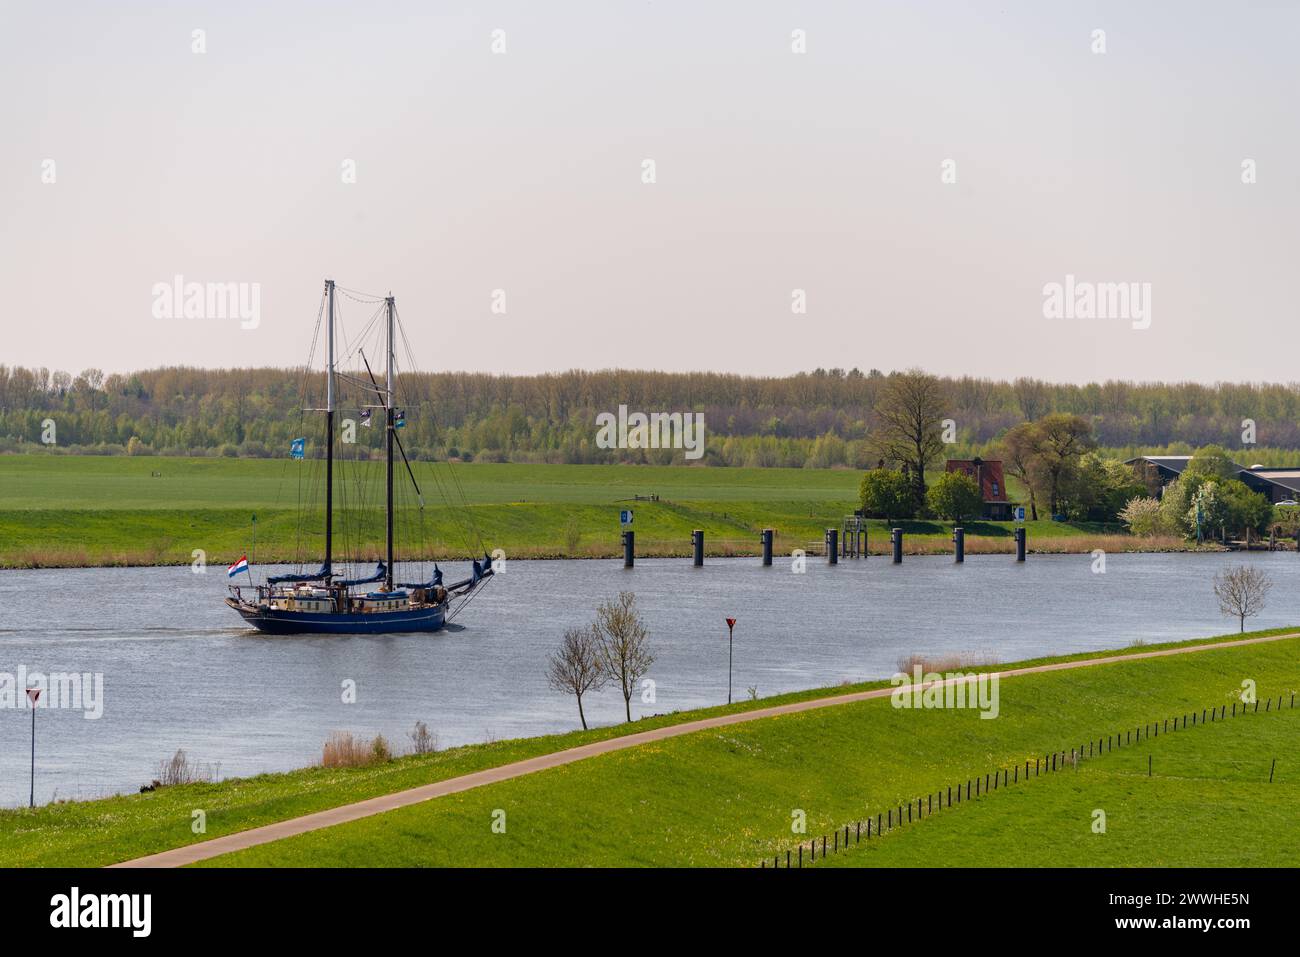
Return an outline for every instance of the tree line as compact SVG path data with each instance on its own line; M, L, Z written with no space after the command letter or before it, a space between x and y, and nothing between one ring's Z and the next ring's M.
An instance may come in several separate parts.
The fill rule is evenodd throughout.
M868 468L880 457L879 434L888 424L892 397L912 373L835 368L775 377L628 370L570 371L528 377L456 372L403 374L398 385L407 413L403 440L414 455L492 461L681 463L681 449L601 449L595 444L595 416L624 404L634 411L703 411L706 425L705 465ZM263 457L284 455L290 441L320 428L317 419L303 417L302 408L319 406L322 376L299 369L206 369L174 367L107 375L93 368L77 373L0 365L0 451L41 449L47 421L55 421L58 449L109 454L183 454ZM1300 385L1254 383L1131 383L1054 384L1025 376L1011 381L963 377L933 377L943 417L953 420L955 433L948 449L965 457L991 454L1013 427L1058 413L1087 420L1097 446L1114 450L1187 451L1206 445L1240 446L1244 420L1250 420L1264 464L1285 462L1287 450L1300 449ZM340 414L356 416L369 400L354 389L345 391ZM358 430L358 444L378 452L380 430Z
M1209 536L1262 534L1273 523L1293 522L1289 508L1275 509L1269 499L1237 478L1239 467L1231 452L1215 444L1197 449L1178 479L1163 487L1158 475L1101 452L1092 420L1072 413L1051 412L1036 420L1017 423L1003 433L992 448L1007 474L1019 480L1026 493L1030 519L1037 520L1042 507L1052 519L1101 522L1124 521L1136 535L1177 534L1202 540ZM944 473L931 485L926 477L947 454L945 409L949 408L944 382L917 369L892 377L881 394L872 445L880 457L875 467L865 472L860 485L860 502L865 517L892 519L935 516L953 521L980 516L984 494L975 481L962 473Z

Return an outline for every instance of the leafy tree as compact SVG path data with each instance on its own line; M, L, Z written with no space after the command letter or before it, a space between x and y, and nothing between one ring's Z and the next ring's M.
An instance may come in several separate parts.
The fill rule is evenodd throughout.
M912 486L906 477L897 471L878 467L865 473L860 484L860 501L864 516L869 518L898 519L910 518L916 513Z
M1042 483L1041 462L1039 452L1042 436L1040 431L1032 422L1022 422L1013 427L1004 435L1001 445L1001 455L1007 470L1012 475L1019 479L1029 492L1031 519L1038 520L1036 501L1038 487Z
M1064 413L1053 413L1034 424L1041 436L1036 446L1038 463L1046 480L1050 503L1052 516L1059 515L1062 495L1083 454L1096 447L1090 422L1080 416Z
M1252 490L1240 480L1233 479L1219 483L1219 493L1224 502L1227 527L1234 532L1239 532L1246 536L1252 533L1263 535L1273 515L1273 506L1265 496Z
M1225 449L1216 445L1209 445L1198 449L1192 456L1185 469L1185 474L1201 476L1208 480L1221 481L1232 479L1238 474L1239 468Z
M1069 500L1068 511L1071 516L1079 520L1110 522L1117 519L1121 511L1130 500L1143 495L1145 488L1133 469L1116 459L1105 458L1093 451L1080 457L1078 466L1073 472L1066 494Z
M975 480L960 472L947 472L935 481L927 492L927 503L931 511L940 517L955 522L970 517L978 517L982 511L983 501L981 491Z
M1119 513L1119 518L1127 524L1132 534L1142 536L1154 536L1162 533L1166 528L1159 501L1155 498L1138 496L1129 500Z
M1165 486L1160 501L1160 508L1163 525L1170 530L1188 536L1195 534L1195 511L1193 505L1193 491L1190 484L1180 478Z
M1220 493L1220 483L1210 480L1204 480L1190 495L1190 504L1187 516L1188 525L1194 534L1199 528L1201 536L1210 536L1217 529L1225 539L1229 514L1227 501Z

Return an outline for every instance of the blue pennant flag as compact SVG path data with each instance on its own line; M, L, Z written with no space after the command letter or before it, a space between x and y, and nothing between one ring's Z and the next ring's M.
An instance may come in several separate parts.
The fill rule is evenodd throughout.
M290 453L292 458L297 459L303 459L305 452L305 438L296 438L291 441L291 449Z

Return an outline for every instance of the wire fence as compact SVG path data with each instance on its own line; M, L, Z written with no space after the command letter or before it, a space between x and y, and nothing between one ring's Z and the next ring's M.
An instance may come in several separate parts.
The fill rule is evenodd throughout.
M800 842L796 848L786 849L783 861L780 853L760 861L760 868L801 867L867 841L884 836L897 828L925 819L947 808L951 809L991 793L1069 768L1077 768L1082 761L1170 733L1198 725L1198 715L1193 711L1087 741L1069 749L1050 752L1021 764L1000 767L984 774L982 780L978 775L870 816L847 824L831 833ZM1252 708L1246 702L1201 709L1199 723L1203 725L1261 712L1261 701L1256 699ZM1288 697L1284 694L1277 697L1277 708L1273 710L1271 697L1262 701L1264 713L1283 711ZM1269 783L1273 782L1276 769L1276 758L1269 769ZM1296 693L1291 692L1288 709L1295 709ZM1148 776L1154 773L1149 759Z

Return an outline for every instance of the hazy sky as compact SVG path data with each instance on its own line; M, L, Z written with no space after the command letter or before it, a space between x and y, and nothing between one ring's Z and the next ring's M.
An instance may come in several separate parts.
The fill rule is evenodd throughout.
M160 365L295 365L304 362L323 280L396 297L421 368L524 372L611 366L779 374L822 366L904 368L1005 377L1300 380L1297 238L1300 231L1300 3L663 2L441 3L26 3L4 0L0 15L0 262L4 363L115 371ZM188 282L261 284L256 329L229 318L156 318L154 286L181 274ZM1126 318L1045 318L1044 284L1075 282L1150 284L1149 329ZM791 313L795 289L806 290L807 314ZM505 315L492 314L493 290L505 290ZM1257 183L1242 183L1244 160L1254 160ZM794 30L804 30L806 53L792 52ZM942 182L945 159L955 162L956 183ZM193 30L204 30L205 53L193 53ZM644 160L654 160L656 182L643 183ZM363 307L343 302L350 323Z

